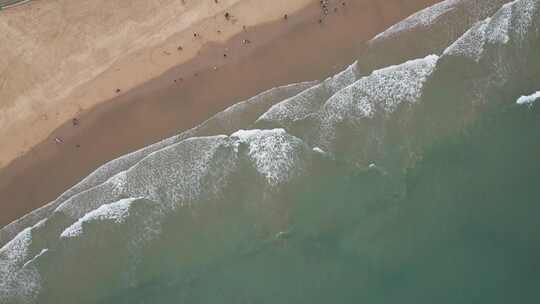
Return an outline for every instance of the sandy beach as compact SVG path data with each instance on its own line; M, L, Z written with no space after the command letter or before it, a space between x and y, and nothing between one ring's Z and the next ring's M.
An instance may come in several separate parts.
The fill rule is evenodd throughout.
M159 1L82 1L52 0L35 1L0 12L0 52L8 55L0 58L0 206L0 227L30 211L49 202L100 165L111 159L192 127L228 106L270 88L283 84L324 78L354 61L366 41L395 22L438 0L380 0L330 1L329 15L324 14L318 1L304 0L287 0L271 1L257 0Z

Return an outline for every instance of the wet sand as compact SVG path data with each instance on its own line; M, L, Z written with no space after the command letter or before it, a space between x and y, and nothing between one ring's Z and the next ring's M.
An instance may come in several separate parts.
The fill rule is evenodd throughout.
M194 59L173 68L151 80L76 116L79 123L75 126L70 120L56 130L43 142L31 148L29 152L18 158L0 171L0 227L36 208L48 203L95 169L107 161L192 127L224 108L267 89L289 83L323 78L340 70L355 60L367 40L397 21L438 0L348 0L345 6L337 5L338 11L331 9L329 15L320 24L321 11L318 1L297 13L289 15L287 19L253 27L249 27L224 43L206 43ZM53 141L55 137L62 138L63 143L58 144ZM251 43L243 43L246 38Z
M0 11L0 97L0 142L10 143L0 146L0 169L47 138L52 132L74 116L162 75L169 69L188 62L197 56L202 47L209 42L223 43L242 31L244 27L254 26L281 19L285 12L298 12L315 0L199 0L162 0L158 1L138 0L49 0L37 1ZM183 51L177 51L178 46L183 46Z

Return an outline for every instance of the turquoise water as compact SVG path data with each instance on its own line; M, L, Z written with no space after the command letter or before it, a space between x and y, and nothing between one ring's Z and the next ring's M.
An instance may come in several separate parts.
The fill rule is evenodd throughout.
M540 226L537 219L540 209L540 142L537 134L540 124L540 65L540 0L518 0L502 6L503 0L446 1L408 19L371 41L367 48L373 56L363 56L344 71L324 80L275 88L229 108L194 129L108 163L69 190L51 204L0 230L0 303L360 303L533 303L540 278ZM374 65L388 66L371 72L363 61L381 54L386 46L401 47L406 43L416 56L394 67L384 55ZM414 48L414 37L426 38L434 36L427 48Z
M536 133L540 126L540 112L538 107L531 108L512 105L479 121L470 131L433 146L421 162L398 179L375 172L358 172L345 166L326 168L297 194L292 195L294 209L290 214L288 230L281 238L265 241L244 239L245 250L193 267L175 269L173 261L168 271L147 284L123 291L102 303L412 303L496 303L535 302L540 275L540 227L538 220L540 193L540 163L536 160L540 154L540 142Z

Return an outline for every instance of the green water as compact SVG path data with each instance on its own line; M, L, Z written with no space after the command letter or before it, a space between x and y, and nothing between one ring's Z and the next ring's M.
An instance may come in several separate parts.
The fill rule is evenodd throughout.
M210 245L194 246L193 259L188 263L180 262L183 257L161 257L160 270L148 284L121 291L101 303L533 303L537 297L537 287L540 282L540 225L538 218L540 207L540 162L536 161L540 153L540 141L536 130L540 130L540 109L511 105L495 113L487 114L465 134L442 140L428 151L420 162L399 176L381 173L377 170L359 171L344 163L329 162L327 167L320 167L319 175L297 188L299 193L289 194L285 199L292 208L287 214L289 219L286 231L274 238L262 240L246 233L233 246L232 253L206 259ZM225 228L237 233L247 228L240 216L231 214L239 226ZM204 232L197 236L204 243ZM221 240L213 234L209 239Z
M540 209L540 140L540 103L516 105L517 97L537 92L540 76L540 0L519 0L506 5L486 21L477 24L438 56L427 56L370 73L352 65L347 71L308 88L290 99L269 95L227 112L195 133L188 133L107 166L47 212L30 220L34 225L21 231L0 250L0 304L195 303L535 303L540 277L540 225L537 220ZM462 12L449 17L436 8L434 25L418 24L455 41L468 7L483 10L479 0L467 0ZM233 131L248 128L228 136L200 136L214 127ZM433 38L422 30L390 45L398 46L406 40L413 45L415 35Z

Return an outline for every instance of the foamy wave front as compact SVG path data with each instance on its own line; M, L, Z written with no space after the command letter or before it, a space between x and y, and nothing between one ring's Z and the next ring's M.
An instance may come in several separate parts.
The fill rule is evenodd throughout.
M458 238L458 230L478 222L486 211L481 195L459 183L468 176L441 161L451 149L445 146L455 147L457 156L467 147L473 154L492 144L493 167L504 165L505 149L497 149L485 130L496 130L504 140L522 140L503 133L530 134L536 125L535 95L519 97L540 88L540 4L539 0L491 1L447 0L412 16L371 40L365 55L341 73L319 82L308 82L279 87L232 106L193 129L107 163L51 203L0 230L0 303L145 303L149 298L158 303L181 301L192 303L240 302L244 299L262 302L313 302L331 299L324 295L316 296L318 290L344 290L333 298L344 302L348 291L354 300L397 300L390 295L382 299L380 291L401 280L384 276L423 261L437 265L421 246L435 246L442 240L480 252L482 248ZM461 200L477 202L480 207L468 206L471 222L452 204L460 198L444 199L436 208L428 204L441 193L462 193ZM397 55L390 54L402 43L426 46ZM537 143L520 150L524 159L534 160ZM433 283L426 279L431 270L423 269L413 277L424 285ZM413 217L428 209L435 220ZM263 284L255 274L267 274L268 284ZM487 169L483 167L474 173L483 178ZM514 104L530 103L533 111ZM486 119L486 113L496 113L496 119ZM411 226L411 235L400 228ZM426 36L438 38L424 43Z

